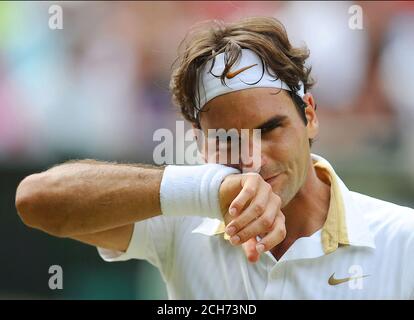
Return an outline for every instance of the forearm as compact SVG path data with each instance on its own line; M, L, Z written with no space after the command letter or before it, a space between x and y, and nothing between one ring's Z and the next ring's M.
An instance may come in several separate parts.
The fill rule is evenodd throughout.
M121 164L86 160L82 160L61 164L41 173L32 175L23 180L18 187L16 195L16 206L24 222L28 225L58 236L66 236L81 235L99 232L123 226L161 214L159 192L163 169L146 165Z
M90 245L112 250L121 251L126 251L130 242L133 232L134 228L134 224L129 224L127 225L108 230L89 234L71 236L70 238Z

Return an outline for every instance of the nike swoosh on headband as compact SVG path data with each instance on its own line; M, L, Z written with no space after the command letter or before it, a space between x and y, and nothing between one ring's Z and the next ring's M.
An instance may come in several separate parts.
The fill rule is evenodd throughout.
M252 64L252 65L244 67L240 69L233 72L229 72L226 74L226 78L228 79L232 79L233 78L242 72L255 66L257 66L257 64Z

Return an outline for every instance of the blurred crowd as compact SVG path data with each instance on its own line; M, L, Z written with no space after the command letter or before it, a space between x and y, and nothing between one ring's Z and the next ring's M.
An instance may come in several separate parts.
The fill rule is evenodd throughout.
M122 161L151 162L154 148L153 133L160 128L175 129L175 120L182 118L172 104L168 87L172 64L177 54L178 45L190 27L198 22L211 19L230 21L249 16L274 16L283 22L294 45L308 45L311 54L308 62L313 68L313 76L317 82L312 91L318 107L321 131L312 148L316 152L329 159L351 189L414 208L414 100L411 96L414 85L414 2L338 2L200 1L148 2L72 2L0 2L0 223L3 227L0 241L9 245L0 247L0 256L8 258L0 268L0 297L111 298L166 298L164 286L158 272L148 264L137 261L121 264L106 264L99 259L94 248L63 239L53 240L45 234L24 227L16 214L14 196L17 184L25 175L66 159L87 158ZM65 292L53 292L46 287L48 266L58 263L65 265ZM63 29L49 29L49 7L53 4L61 5L63 14ZM348 26L355 12L349 9L356 4L362 8L362 29L353 29Z
M369 159L398 161L398 168L409 172L414 176L414 145L411 140L414 133L414 103L410 92L414 85L414 65L410 62L414 52L414 4L410 2L358 2L363 11L363 30L351 30L348 23L352 14L348 11L354 2L262 2L258 1L204 2L173 2L32 2L28 3L0 2L0 165L26 165L30 163L50 163L66 157L86 157L110 159L151 161L154 144L152 137L153 131L161 127L175 129L174 119L181 119L170 101L168 85L172 65L177 53L177 48L190 26L197 22L210 19L236 20L242 17L258 15L274 16L283 22L293 43L297 45L306 44L310 49L310 60L317 83L313 91L321 120L321 133L314 149L340 161ZM56 3L63 8L63 30L51 30L48 24L49 18L48 7Z

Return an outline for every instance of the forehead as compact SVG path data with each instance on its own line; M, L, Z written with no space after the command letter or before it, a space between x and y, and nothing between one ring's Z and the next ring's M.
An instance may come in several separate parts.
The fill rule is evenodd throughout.
M294 118L295 114L295 108L292 100L286 91L273 88L253 88L233 92L216 97L207 103L200 114L200 124L203 129L216 129L221 128L225 129L238 128L244 128L248 129L257 127L268 119L277 115L283 115L289 118Z

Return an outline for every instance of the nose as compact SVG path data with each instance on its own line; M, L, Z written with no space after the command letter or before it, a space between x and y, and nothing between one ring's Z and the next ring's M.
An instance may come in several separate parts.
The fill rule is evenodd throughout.
M261 154L257 155L256 156L254 152L253 154L250 158L250 156L245 159L241 158L240 161L240 166L239 170L240 170L244 173L253 172L258 173L262 170L261 169L265 164L266 163L265 156Z
M257 137L253 137L248 145L245 145L242 143L240 160L241 168L240 170L244 173L251 172L255 172L259 173L262 167L265 163L265 158L263 152L262 154L261 141Z

